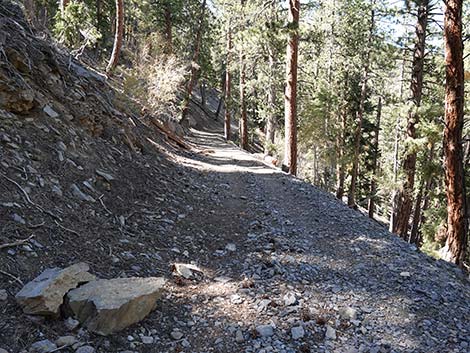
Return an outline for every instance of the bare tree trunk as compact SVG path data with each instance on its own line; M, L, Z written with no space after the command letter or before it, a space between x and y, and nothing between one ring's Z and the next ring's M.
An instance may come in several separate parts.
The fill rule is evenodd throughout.
M464 75L462 29L462 6L463 0L447 0L446 5L444 21L445 45L446 79L444 147L447 196L447 234L445 259L462 266L465 256L467 243L466 206L466 197L463 164L463 157L462 134L464 118Z
M206 7L206 0L203 0L201 7L201 12L199 22L199 28L198 26L195 42L195 46L192 59L190 77L188 81L185 96L183 103L181 118L181 123L186 123L187 114L189 109L189 104L196 79L196 75L199 68L198 61L200 50L202 36L204 23L204 18Z
M230 21L228 25L227 36L227 51L226 56L225 89L225 107L224 130L224 135L226 140L229 141L231 137L231 106L232 108L231 101L231 81L230 62L232 46L231 30L230 25Z
M377 107L377 118L373 145L374 150L374 154L372 166L373 175L372 176L370 193L368 207L368 214L370 218L374 218L376 195L377 190L376 189L376 182L378 165L379 149L379 138L381 118L382 106L382 99L380 96Z
M245 56L243 46L240 51L240 80L239 84L240 88L240 95L239 99L240 105L239 135L240 141L240 148L246 150L248 147L248 135L247 116L247 112L245 98L245 88L246 71Z
M400 134L400 128L401 118L398 114L395 127L394 157L393 162L393 190L391 198L391 208L389 224L389 231L392 233L396 223L397 213L398 212L397 207L398 192L397 188L398 176L398 160L399 156ZM399 92L400 102L404 101L403 100L404 85L403 85L405 74L405 70L407 51L403 49L403 57L401 69L401 73L400 88Z
M351 182L348 194L348 205L351 207L357 207L355 199L356 187L359 165L359 157L361 146L361 142L363 119L364 114L368 80L369 76L370 56L371 55L375 24L375 0L372 0L371 4L372 6L369 32L368 39L364 61L364 65L363 72L361 92L359 104L359 108L357 112L357 125L355 133L355 143L353 161L353 165L351 175Z
M285 110L285 150L284 165L288 172L293 175L297 175L297 78L298 56L299 36L298 32L300 7L300 0L289 0L289 14L288 19L290 31L291 30L287 47L286 66Z
M116 0L116 27L114 43L112 52L111 57L107 66L106 69L107 72L111 72L117 65L119 58L120 52L122 45L123 34L124 26L124 9L123 0Z
M200 85L201 103L202 109L205 110L206 102L206 96L205 81L201 79L200 81Z
M336 141L337 149L336 179L337 180L336 191L336 198L342 200L344 193L345 170L344 151L344 145L346 125L346 112L341 110L340 117L340 131L337 135Z
M275 137L276 121L275 109L276 97L275 74L275 59L274 52L272 47L269 48L269 58L270 80L268 92L268 108L269 110L266 123L266 132L265 155L271 155L270 146L274 144Z
M222 105L224 101L225 91L225 83L226 71L224 71L222 76L221 83L221 89L222 89L221 93L219 97L218 103L214 118L216 120L218 120L219 115L222 108Z
M413 56L413 66L411 80L411 86L412 100L414 107L408 114L407 137L412 140L416 139L416 125L419 121L417 110L421 105L421 101L423 85L424 62L427 24L430 5L428 0L421 0L418 9L418 20L416 26L416 41ZM397 216L393 231L399 235L404 239L407 239L409 223L413 200L413 195L416 165L417 153L413 150L406 154L403 168L406 176L405 182L397 200Z
M424 220L422 213L428 208L429 200L429 191L431 187L432 182L432 178L430 176L426 176L423 180L420 186L418 194L415 202L415 206L413 215L413 219L409 242L415 244L419 248L422 242L421 235L420 227ZM427 160L431 162L434 158L434 145L432 145L429 151L429 154ZM424 205L423 202L423 197L424 199Z

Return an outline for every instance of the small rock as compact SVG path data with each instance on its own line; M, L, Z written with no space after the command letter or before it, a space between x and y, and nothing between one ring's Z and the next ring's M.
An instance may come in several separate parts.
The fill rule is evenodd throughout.
M0 348L0 353L9 353L7 350Z
M411 275L410 272L404 271L405 272L401 272L400 275L402 277L408 278L412 276Z
M14 221L21 224L26 224L26 222L23 217L22 217L19 215L15 213L12 216L13 221Z
M174 269L173 273L177 275L181 276L187 279L195 278L198 274L202 276L203 272L198 266L190 264L176 263L172 265Z
M110 174L103 171L97 169L96 172L96 174L100 176L106 180L108 182L110 182L116 179Z
M261 337L269 337L273 335L274 333L274 329L272 325L260 325L256 327L256 330Z
M351 307L340 308L339 313L340 317L344 320L356 320L357 316L357 310Z
M80 190L78 186L76 184L72 184L71 187L72 194L79 199L83 201L91 202L95 202L95 199L91 196L87 194Z
M283 298L285 306L290 306L296 304L297 300L297 299L294 293L287 293Z
M29 351L31 353L45 353L50 352L56 349L57 347L54 343L49 340L41 340L43 341L39 341L32 344Z
M76 329L79 325L80 324L78 320L72 319L74 318L68 317L64 322L65 325L68 330L72 331Z
M60 115L55 111L53 110L51 106L47 105L45 105L43 109L43 110L49 117L54 118L56 118Z
M328 325L327 324L326 329L325 337L326 339L335 340L336 338L336 330L330 326Z
M182 339L184 335L181 331L177 330L173 330L170 335L171 335L171 336L174 340L178 340Z
M71 346L79 341L73 336L61 336L63 337L59 337L55 342L55 343L58 347L67 346Z
M145 344L153 344L154 342L154 341L153 337L149 336L142 336L141 339L142 343Z
M76 353L94 353L95 351L94 347L87 345L86 345L78 348L75 352Z
M300 339L300 338L304 337L305 333L304 328L301 326L296 326L298 327L293 327L291 330L291 334L293 339L296 340Z
M227 251L234 252L236 251L236 245L234 243L230 243L226 245L225 248Z
M47 269L32 281L26 284L16 296L17 302L22 306L25 313L34 315L57 316L59 313L59 307L62 305L65 294L70 290L77 287L79 284L88 282L94 280L96 277L88 272L89 266L84 263L79 263L63 269L55 268L51 269Z
M241 330L237 330L236 332L235 339L237 343L243 343L245 339L244 338L243 332Z
M2 289L0 291L0 301L6 301L8 298L8 294L6 290Z

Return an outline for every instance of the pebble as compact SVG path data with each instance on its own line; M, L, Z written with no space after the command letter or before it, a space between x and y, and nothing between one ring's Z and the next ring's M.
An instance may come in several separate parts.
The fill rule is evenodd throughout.
M0 353L10 353L8 351L2 348L0 348Z
M68 330L72 331L76 329L79 325L80 324L78 320L72 319L74 318L68 317L64 322L64 324Z
M55 343L58 347L65 346L70 346L74 344L78 341L76 337L72 336L61 336L63 337L59 337L55 342Z
M141 339L142 343L145 344L153 344L154 342L154 338L150 336L142 336Z
M342 319L345 320L356 320L357 316L357 310L351 307L344 307L339 310L339 314Z
M336 340L336 330L330 326L328 325L327 324L326 329L325 338L331 340Z
M298 326L296 327L292 327L291 332L292 338L295 340L297 340L303 337L304 337L305 333L304 329L302 326Z
M171 337L175 340L179 340L184 337L184 335L181 331L177 330L173 330L170 335L171 335Z
M290 306L296 304L297 300L295 294L290 292L290 293L285 294L283 298L285 306Z
M241 343L245 341L243 333L241 330L237 330L235 336L235 340L237 343Z
M256 327L256 330L261 337L269 337L273 335L274 333L274 329L272 325L260 325Z
M47 353L52 351L56 349L57 347L54 343L47 339L45 340L38 341L32 344L29 351L31 353Z
M6 290L5 289L1 289L0 292L0 301L6 301L8 298L8 294Z

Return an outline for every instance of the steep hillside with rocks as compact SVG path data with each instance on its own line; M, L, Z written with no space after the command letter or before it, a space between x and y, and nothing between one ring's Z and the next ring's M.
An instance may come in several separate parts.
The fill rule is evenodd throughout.
M0 0L0 246L0 353L33 352L284 352L349 352L470 352L470 284L467 276L453 265L427 257L377 224L310 185L268 166L223 140L220 123L199 120L200 109L192 105L196 127L185 141L173 134L176 125L150 116L139 116L140 108L111 85L109 78L72 58L68 52L35 35L27 26L18 7Z

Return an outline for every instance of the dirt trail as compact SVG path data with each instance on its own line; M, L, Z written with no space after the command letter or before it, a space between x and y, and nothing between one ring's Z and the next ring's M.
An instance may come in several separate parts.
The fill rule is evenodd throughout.
M220 133L193 131L192 142L206 152L194 158L182 158L179 163L203 172L200 197L201 201L174 232L199 240L192 245L201 248L200 255L192 258L206 270L205 280L197 284L172 287L169 299L176 310L171 313L179 318L170 330L176 327L185 333L183 343L192 345L188 351L251 352L470 352L470 284L457 269L443 262L433 260L389 233L381 226L342 204L331 196L306 183L270 168L233 145L225 143Z

